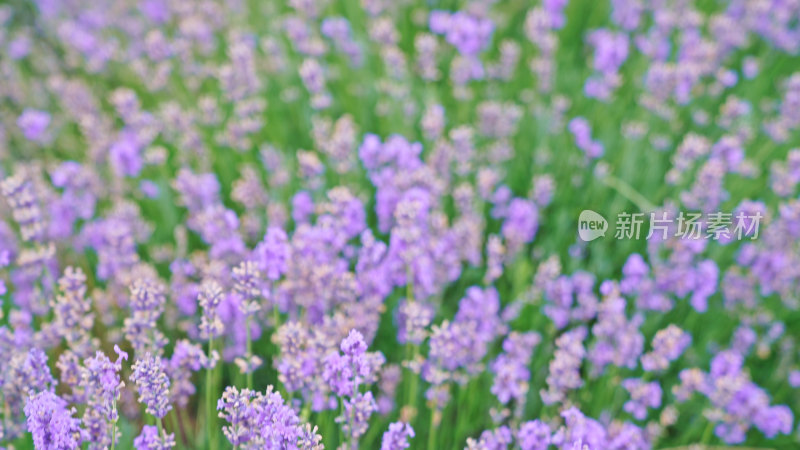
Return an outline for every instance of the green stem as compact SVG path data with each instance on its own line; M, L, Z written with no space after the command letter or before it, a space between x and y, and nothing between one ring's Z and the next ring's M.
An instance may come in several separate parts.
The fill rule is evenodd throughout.
M406 405L409 407L412 414L416 414L416 404L418 385L419 378L413 370L409 369L409 373L410 377L409 382L409 388L407 394ZM419 348L415 345L411 345L411 351L412 355L410 361L412 364L417 360Z
M418 384L418 377L416 373L409 368L408 370L410 378L407 385L406 400L406 405L410 414L408 420L412 421L416 414L416 403ZM410 265L407 265L406 270L407 277L406 294L408 302L412 303L415 301L414 296L413 274ZM410 356L409 363L413 365L417 358L419 350L417 345L406 343L406 357Z
M254 368L250 367L252 356L252 349L251 334L250 325L252 316L248 315L246 319L246 352L247 364L248 370L246 375L247 383L247 388L251 390L253 389L253 369Z
M350 449L357 449L357 440L354 432L355 416L355 405L353 404L351 408L350 421ZM358 393L358 389L357 376L354 375L353 380L353 394L351 398L351 402L355 403L355 399ZM353 366L353 374L357 373L357 370Z
M468 383L463 385L458 385L458 391L455 402L457 414L455 439L460 439L466 433L464 429L468 423L468 418L466 413L465 402L467 395L467 390L469 385ZM466 420L461 420L465 418Z
M115 450L116 439L116 435L117 419L116 419L112 421L112 426L111 435L112 441L111 446L111 450ZM112 410L116 412L116 399L114 399L112 405Z
M627 183L616 177L610 174L604 174L599 180L604 184L612 188L635 205L642 212L648 213L656 210L656 206Z
M431 449L435 449L437 427L435 421L436 423L436 416L437 412L434 408L431 412L431 417L428 438L427 448Z
M714 426L714 422L713 422L709 420L709 421L705 429L701 439L701 443L702 445L706 445L710 439L713 431Z
M172 431L173 431L177 438L181 438L181 443L185 445L184 436L180 432L180 428L177 417L177 409L173 409L173 410L169 412L167 416L168 418L168 422Z
M209 367L206 372L206 419L207 431L209 439L209 449L213 450L217 450L218 446L217 439L216 414L216 409L214 406L214 399L213 372L215 367ZM209 359L212 357L214 346L214 341L212 337L209 341L208 347Z
M344 427L345 414L344 399L340 397L340 415L342 423L340 428L339 429L339 433L341 434L340 441L342 443L344 442L346 438L343 427ZM336 423L336 417L333 422Z

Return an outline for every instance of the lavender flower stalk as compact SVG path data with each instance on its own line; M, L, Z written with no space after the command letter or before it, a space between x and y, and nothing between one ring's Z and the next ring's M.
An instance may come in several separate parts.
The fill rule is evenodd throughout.
M261 307L257 300L262 295L262 288L260 279L261 275L256 263L251 261L246 261L233 269L233 278L235 282L235 289L242 297L240 308L241 312L245 315L246 351L244 358L237 358L236 363L239 367L242 373L247 374L247 383L248 389L252 389L253 383L253 373L262 363L262 359L252 353L251 330L251 324L252 318L256 313L260 311Z

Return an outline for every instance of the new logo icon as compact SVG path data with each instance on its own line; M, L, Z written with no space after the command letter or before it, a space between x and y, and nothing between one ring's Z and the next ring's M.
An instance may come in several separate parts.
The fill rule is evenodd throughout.
M582 240L587 242L592 241L603 235L604 237L608 227L608 222L603 216L591 210L583 210L580 214L578 224L578 232L579 236Z

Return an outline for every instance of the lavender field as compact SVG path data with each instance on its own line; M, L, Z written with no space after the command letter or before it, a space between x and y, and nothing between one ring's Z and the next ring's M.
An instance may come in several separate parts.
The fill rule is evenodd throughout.
M800 449L800 149L800 0L5 0L0 9L0 450L47 449L470 449L477 450Z

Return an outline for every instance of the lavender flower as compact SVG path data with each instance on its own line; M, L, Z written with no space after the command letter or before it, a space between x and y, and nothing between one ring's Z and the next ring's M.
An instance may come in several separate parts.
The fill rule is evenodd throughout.
M202 313L200 327L200 337L207 340L214 339L222 335L225 328L220 318L217 310L222 300L223 293L222 288L215 280L207 280L202 283L198 297L198 303L202 309Z
M79 449L85 438L85 433L80 427L80 420L72 417L75 411L67 409L67 403L51 391L45 391L31 395L24 408L27 419L27 430L32 434L35 447L39 449L69 450Z
M561 403L565 398L566 393L570 390L576 389L584 384L580 374L580 368L586 352L583 342L587 335L587 329L583 326L562 334L556 341L557 349L549 367L549 374L547 378L548 389L541 392L542 401L546 404Z
M344 411L344 415L337 418L337 422L342 423L342 431L353 439L357 439L365 434L368 428L368 422L371 415L377 411L377 405L371 392L359 393L349 399L343 401Z
M646 371L661 371L666 370L670 362L675 360L682 354L684 350L691 342L691 336L673 324L666 328L658 331L653 339L653 348L652 352L643 355L641 359L643 369Z
M23 241L41 241L44 236L46 224L33 183L26 175L19 173L15 175L4 179L0 183L0 192L6 199L12 209L12 215L15 221L19 224Z
M575 143L577 147L584 151L587 157L591 159L598 158L602 156L604 152L604 147L600 142L592 140L591 133L591 128L587 120L582 117L575 117L569 123L569 130L573 135L575 139Z
M281 228L269 227L262 242L258 244L255 250L260 271L266 275L268 279L275 281L279 279L282 274L286 272L288 260L291 255L291 251L286 233Z
M444 11L432 11L429 20L429 25L432 32L438 34L444 34L448 43L456 47L461 54L471 56L480 52L488 43L494 28L492 22L488 19L474 16L466 12L460 11L452 14Z
M172 407L170 404L170 381L164 371L163 364L160 358L147 353L142 359L137 360L133 367L133 372L130 379L136 383L139 394L139 402L146 404L146 412L154 416L158 419L162 419Z
M661 404L662 390L658 382L652 382L646 383L639 379L630 378L622 381L622 386L630 393L631 398L624 406L624 410L632 414L637 420L644 420L647 415L647 408L658 408Z
M234 286L237 293L241 295L243 299L240 305L241 312L246 316L250 316L259 311L261 307L257 300L261 296L263 288L261 280L261 274L255 262L249 261L245 261L232 270L232 275L235 282Z
M517 434L517 441L521 450L547 450L551 442L551 431L549 426L545 423L539 420L527 421L521 425Z
M116 404L120 397L124 383L121 379L119 373L122 367L122 359L127 360L129 356L115 345L115 351L118 355L117 360L113 362L101 352L97 352L96 356L85 360L81 375L80 385L84 391L87 404L82 419L88 435L87 439L90 443L90 448L107 448L116 437L116 423L119 417Z
M30 396L43 392L53 392L55 381L47 364L47 355L36 347L26 352L15 352L8 362L7 369L0 376L3 398L14 418L23 413L24 407ZM19 435L19 430L13 421L4 424L4 432L9 439L13 439Z
M377 374L377 370L384 361L383 355L379 353L371 354L366 352L367 346L361 333L356 330L351 330L348 336L342 340L340 348L343 354L331 353L325 358L323 377L333 392L340 396L354 396L358 389L359 385L373 382Z
M135 448L138 450L166 450L175 447L175 443L174 434L168 434L165 432L159 433L158 427L151 425L144 425L141 434L135 438L133 443Z
M91 314L91 303L86 297L85 276L82 270L71 267L67 267L62 278L57 282L62 293L52 305L55 315L54 324L60 335L64 337L69 347L80 355L87 355L90 351L93 343L90 334L93 321L93 314Z
M401 450L409 447L408 439L415 437L414 429L408 423L402 422L395 422L390 424L388 430L384 433L381 444L381 450Z
M538 210L532 202L523 199L515 198L510 202L504 223L501 232L506 241L506 245L510 254L516 254L524 244L530 243L533 239L538 228Z
M289 406L284 404L282 397L269 386L265 394L254 392L248 389L239 390L234 387L227 387L218 403L219 416L230 424L223 427L224 434L234 447L253 448L296 448L306 450L322 450L321 437L316 433L316 429L307 424L302 424L296 414Z
M490 367L496 375L491 390L502 404L507 404L512 398L516 401L523 401L527 394L530 375L528 367L534 349L541 340L541 336L536 333L523 333L511 332L503 344L504 353L497 357Z
M137 278L130 286L131 297L130 302L131 316L125 319L124 324L125 336L134 348L134 352L138 355L150 353L160 356L166 343L166 339L157 327L157 321L163 312L165 301L164 286L159 282L150 278Z
M32 141L38 141L42 139L51 121L51 115L44 111L33 109L27 109L17 118L17 125L21 130L25 138Z

